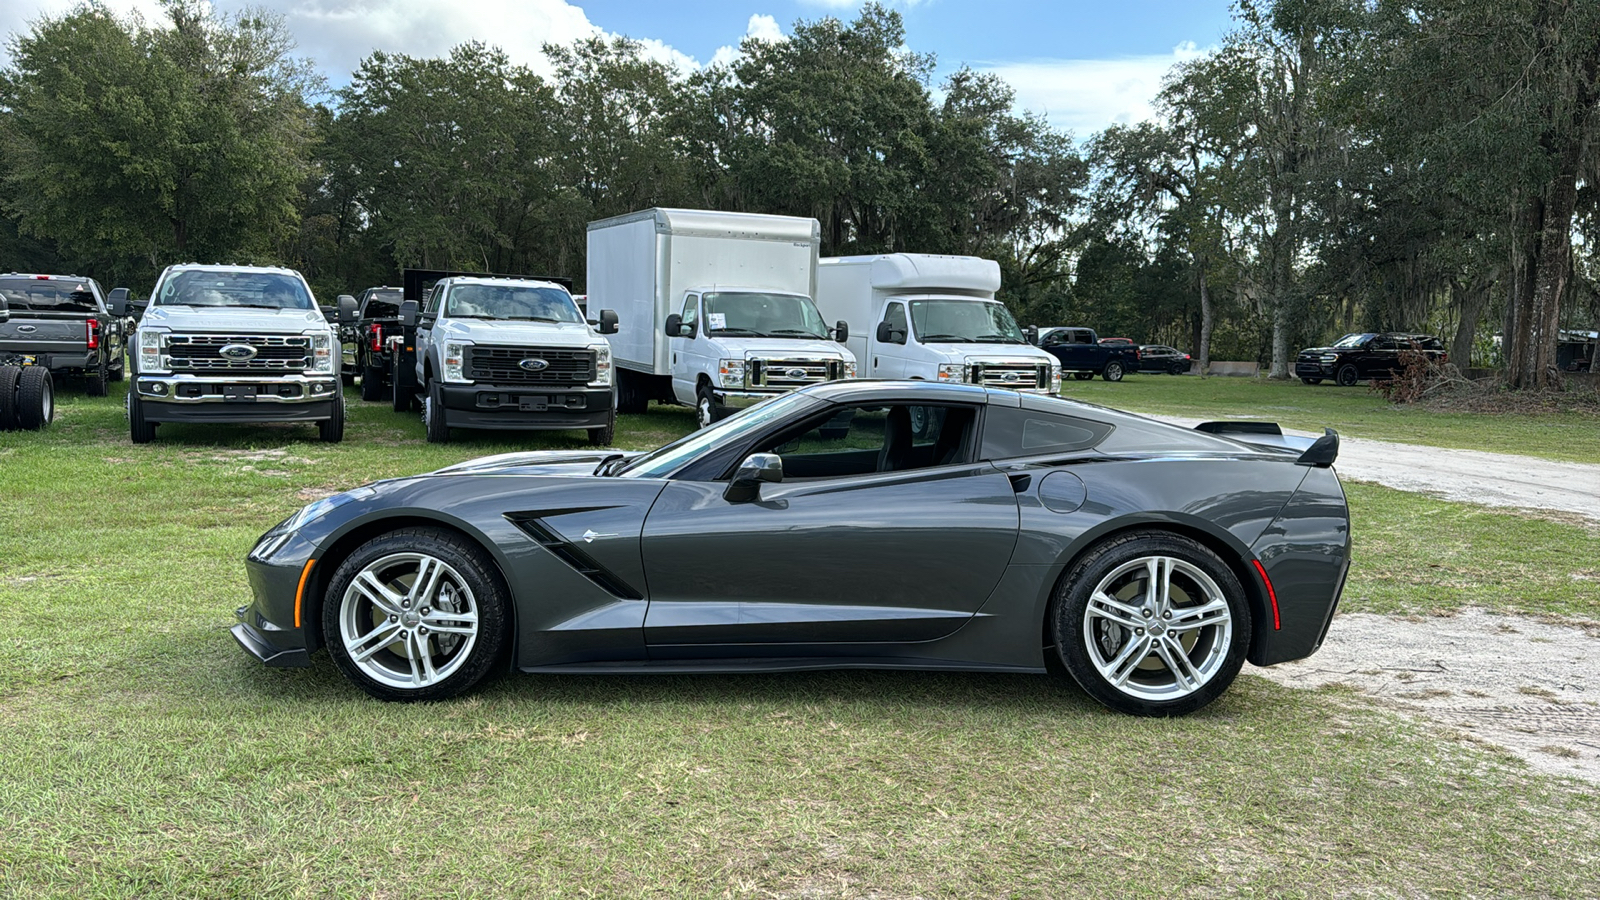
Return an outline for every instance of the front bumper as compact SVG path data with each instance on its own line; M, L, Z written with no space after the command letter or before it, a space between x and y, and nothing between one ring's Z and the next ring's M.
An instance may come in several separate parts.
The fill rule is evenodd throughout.
M250 560L246 563L247 576L253 593L253 603L235 610L238 623L229 630L242 648L267 666L285 668L310 666L310 652L316 648L308 640L308 629L294 624L302 613L315 614L317 610L303 610L298 607L300 581L305 565L280 565Z
M610 387L467 384L441 384L440 388L449 426L463 428L520 430L601 428L609 424L613 415L613 391Z
M1294 371L1295 377L1313 377L1332 378L1335 370L1333 365L1325 365L1318 360L1297 359Z
M313 422L331 419L337 413L335 397L342 389L337 376L223 377L189 374L159 376L139 375L135 380L134 389L142 402L145 420L152 422L227 423Z

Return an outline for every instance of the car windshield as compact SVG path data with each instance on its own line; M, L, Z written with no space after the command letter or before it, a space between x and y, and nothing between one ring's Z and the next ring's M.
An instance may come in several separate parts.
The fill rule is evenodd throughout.
M1347 334L1331 346L1336 349L1346 349L1359 347L1376 336L1371 333L1357 333L1355 334Z
M800 295L748 292L716 292L704 294L704 314L708 333L718 333L730 336L748 336L805 339L827 339L827 328L811 299Z
M157 306L236 307L275 309L308 310L316 308L309 291L300 279L291 275L268 272L211 271L192 270L180 272L164 280L155 299Z
M0 279L0 296L6 300L9 308L13 313L25 311L71 313L93 313L97 311L93 293L87 281L31 278Z
M366 303L362 315L367 318L393 318L399 316L399 305L402 299L401 291L397 290L390 291L373 291L368 293Z
M570 295L564 289L553 287L471 284L459 284L450 289L446 302L445 316L453 318L481 318L486 319L539 321L580 324L584 321Z
M777 419L787 415L798 406L814 402L804 394L788 393L746 408L721 421L635 459L613 474L624 477L662 477L682 467L703 453L735 441Z
M911 319L917 339L925 343L1027 343L1010 312L998 302L969 299L930 299L909 301Z

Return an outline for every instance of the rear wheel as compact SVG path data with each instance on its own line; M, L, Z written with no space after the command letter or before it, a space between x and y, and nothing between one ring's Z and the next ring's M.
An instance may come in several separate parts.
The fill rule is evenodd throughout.
M19 377L16 398L16 414L18 427L24 430L40 430L52 423L54 409L53 380L48 369L38 366L23 367Z
M392 409L396 412L404 412L411 411L414 399L410 393L410 387L405 385L398 359L391 365L390 378L392 389Z
M332 416L328 419L318 423L319 437L321 441L328 443L341 443L344 434L345 418L345 404L342 390L336 390L334 397L334 407Z
M1122 363L1116 361L1112 361L1107 364L1102 372L1102 376L1105 381L1112 382L1117 382L1121 380L1124 374L1124 368Z
M147 422L144 415L143 402L136 390L130 390L127 395L127 413L130 429L130 436L132 443L139 444L147 443L154 439L156 428L156 423Z
M12 366L0 366L0 431L14 430L18 427L17 416L17 389L22 367Z
M1091 549L1059 584L1052 606L1050 628L1061 663L1086 692L1107 707L1131 714L1150 716L1180 716L1204 707L1227 689L1243 664L1251 634L1250 612L1243 588L1234 573L1214 552L1190 538L1167 532L1149 530L1113 538Z
M89 397L103 397L108 395L109 370L105 362L101 361L91 372L87 373L86 382L86 392Z
M424 402L423 416L427 442L432 443L447 443L450 438L449 428L442 398L442 389L435 383L429 382L427 396Z
M349 680L374 697L392 701L438 700L458 695L479 684L492 669L504 645L510 598L492 561L482 549L455 533L433 528L408 528L377 537L358 548L335 572L323 601L322 622L324 637L335 664Z
M360 396L363 401L374 402L383 400L385 383L383 369L367 366L362 369L360 392Z
M1337 375L1337 382L1340 386L1349 387L1355 386L1359 380L1359 373L1357 369L1354 365L1348 364L1339 369Z

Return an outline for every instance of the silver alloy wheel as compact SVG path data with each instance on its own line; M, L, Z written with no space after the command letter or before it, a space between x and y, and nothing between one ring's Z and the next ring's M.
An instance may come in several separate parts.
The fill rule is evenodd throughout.
M702 393L697 402L697 415L698 427L703 428L709 427L713 422L713 407L710 395Z
M466 663L478 638L478 603L462 574L440 558L424 553L405 552L386 555L363 568L350 583L342 598L339 614L340 637L352 663L373 680L393 688L412 690L428 687L448 678Z
M41 427L50 424L53 420L53 388L52 379L47 378L43 385L41 393Z
M1092 664L1115 691L1145 700L1175 700L1200 690L1224 666L1232 640L1233 620L1226 597L1212 578L1190 562L1167 555L1137 558L1113 570L1096 587L1089 599L1081 633Z

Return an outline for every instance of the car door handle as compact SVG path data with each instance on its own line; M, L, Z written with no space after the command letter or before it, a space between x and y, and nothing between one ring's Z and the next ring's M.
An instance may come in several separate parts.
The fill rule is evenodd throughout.
M1031 483L1031 473L1009 473L1007 477L1011 484L1012 489L1014 493L1021 493L1027 490Z

